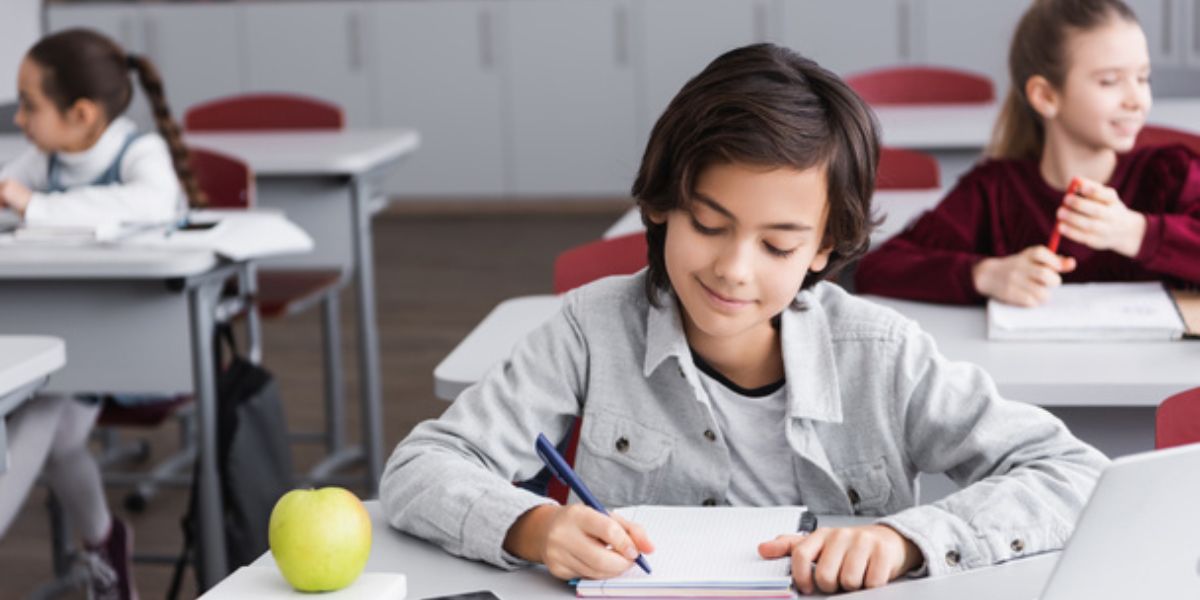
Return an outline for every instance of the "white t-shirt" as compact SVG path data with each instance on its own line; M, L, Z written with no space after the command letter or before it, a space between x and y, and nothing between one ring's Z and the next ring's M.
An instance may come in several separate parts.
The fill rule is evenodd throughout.
M783 381L753 391L740 388L698 358L694 357L700 376L700 381L709 398L713 413L730 454L731 462L731 479L725 499L734 506L773 506L802 504L800 487L793 464L794 451L790 449L786 437L786 428L788 423L786 388Z
M151 223L174 222L187 206L165 142L156 132L139 135L128 147L120 165L121 184L96 186L91 184L111 166L130 134L136 131L136 124L125 116L113 120L91 149L76 153L58 152L60 182L67 190L62 192L47 192L48 156L34 147L0 168L0 180L15 179L35 191L25 213L25 221L30 224L51 223L93 223L115 219L121 222Z

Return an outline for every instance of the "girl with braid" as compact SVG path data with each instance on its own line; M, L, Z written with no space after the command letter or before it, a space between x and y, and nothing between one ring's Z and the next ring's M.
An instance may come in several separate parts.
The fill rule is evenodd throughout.
M128 223L171 223L182 217L184 193L192 206L205 203L191 174L178 126L170 116L158 71L146 58L125 53L114 41L92 31L75 28L45 37L29 50L18 71L19 108L14 120L35 147L0 169L0 205L19 213L27 223L90 223L114 219ZM131 573L132 531L108 509L98 468L86 445L100 408L92 399L43 395L29 401L7 419L10 466L0 477L0 538L10 526L39 473L44 473L50 487L84 542L79 564L88 572L92 598L124 600L137 597ZM138 132L133 120L123 116L133 96L132 75L136 75L153 110L159 134Z
M171 223L183 215L183 195L192 206L205 203L188 165L188 154L176 122L171 118L158 71L148 59L127 53L109 38L88 29L71 29L45 37L29 50L18 71L19 106L14 120L35 147L0 169L0 207L8 207L21 215L27 224L54 223L86 224L115 219L125 223ZM135 74L152 108L159 134L139 132L135 123L123 115L133 98L132 78Z

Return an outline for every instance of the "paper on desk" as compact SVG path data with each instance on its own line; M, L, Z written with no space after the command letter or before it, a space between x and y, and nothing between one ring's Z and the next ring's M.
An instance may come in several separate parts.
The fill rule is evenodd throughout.
M1044 340L1071 341L1094 340L1168 340L1181 338L1185 327L1174 303L1162 284L1155 282L1134 283L1100 283L1066 284L1052 291L1049 301L1039 307L1027 308L1014 306L991 300L987 308L989 340Z
M772 507L705 507L633 506L614 511L643 527L655 545L655 553L645 556L652 569L651 575L634 566L616 578L605 580L584 580L577 585L579 597L606 596L670 597L684 595L755 597L790 597L789 587L791 583L790 559L765 560L757 554L758 544L782 534L795 532L805 508L796 506Z
M340 590L315 594L296 591L284 579L276 567L243 566L223 580L201 597L207 600L253 599L258 600L293 600L301 598L328 600L404 600L407 594L406 575L396 573L363 573L349 586Z
M217 223L213 228L201 230L148 231L131 237L124 242L131 245L185 249L207 249L232 260L241 260L312 251L313 241L307 233L278 212L233 210L227 211L206 210L189 213L189 221L193 223Z

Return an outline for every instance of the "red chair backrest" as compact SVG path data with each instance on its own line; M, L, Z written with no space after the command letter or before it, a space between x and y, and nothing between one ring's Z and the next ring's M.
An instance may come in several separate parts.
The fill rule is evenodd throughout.
M344 128L344 116L341 108L334 104L316 98L286 94L246 94L215 99L192 107L185 113L184 124L187 131L274 130L282 129L297 130L335 130Z
M560 294L605 276L634 273L647 265L647 245L644 232L635 232L620 237L598 240L568 249L558 256L554 265L554 292ZM581 428L581 419L576 417L564 449L564 459L573 466ZM546 495L562 504L566 504L570 489L555 478L550 480Z
M620 237L598 240L574 247L559 254L554 265L554 293L562 293L608 275L631 274L636 272L647 265L647 246L644 232L635 232Z
M994 87L990 79L983 75L949 68L917 66L913 67L894 67L869 71L850 76L845 80L864 100L873 105L932 104L951 103L986 103L995 99Z
M1176 144L1182 144L1200 156L1200 135L1185 131L1159 126L1147 125L1142 128L1135 142L1135 148Z
M246 163L234 157L201 148L189 148L190 165L199 186L208 197L208 208L235 209L251 208L254 203L254 175Z
M935 189L940 186L939 167L935 157L921 152L896 148L884 147L881 151L876 181L876 188L882 190Z
M1160 449L1200 442L1200 388L1193 388L1170 397L1162 402L1156 410L1155 437L1155 448Z

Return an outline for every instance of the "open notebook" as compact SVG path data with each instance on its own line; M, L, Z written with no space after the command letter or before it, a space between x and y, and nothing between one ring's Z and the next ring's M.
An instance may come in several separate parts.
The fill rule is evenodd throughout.
M618 514L644 527L656 550L646 557L653 571L648 575L635 566L618 577L606 580L582 580L576 587L577 597L628 597L651 598L684 597L791 598L790 559L764 560L757 553L757 545L780 534L796 531L805 508L796 506L778 507L691 507L635 506L615 510Z
M1136 283L1100 283L1066 284L1052 291L1049 301L1039 307L1027 308L1014 306L991 300L987 306L988 338L994 340L1082 341L1095 340L1173 340L1198 331L1188 329L1189 322L1196 328L1197 294L1188 292L1168 292L1159 282ZM1185 313L1191 317L1185 322Z

